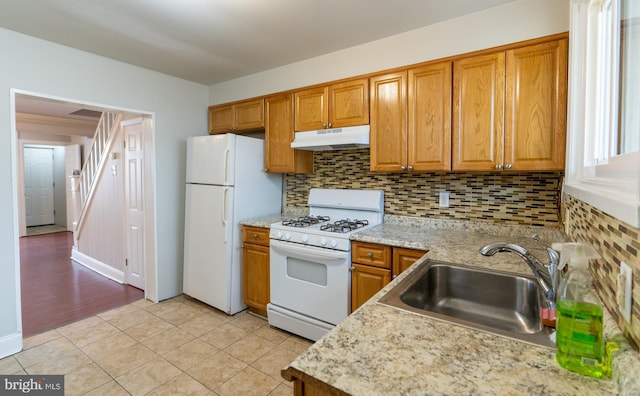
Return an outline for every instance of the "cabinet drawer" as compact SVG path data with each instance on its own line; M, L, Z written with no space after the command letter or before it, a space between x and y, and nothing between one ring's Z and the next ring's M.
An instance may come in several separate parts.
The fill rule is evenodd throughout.
M391 247L383 245L359 242L352 242L352 262L362 264L370 265L378 267L390 269L391 267Z
M244 243L249 243L267 246L269 245L269 229L265 228L254 227L248 226L243 226L242 231L242 239Z

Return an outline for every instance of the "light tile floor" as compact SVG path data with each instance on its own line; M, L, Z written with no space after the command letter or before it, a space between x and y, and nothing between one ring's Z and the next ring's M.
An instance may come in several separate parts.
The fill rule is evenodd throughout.
M280 376L280 370L310 345L310 341L269 326L266 320L245 312L229 316L186 296L180 296L157 304L143 300L25 339L23 351L0 360L0 374L65 374L65 395L293 395L292 385Z

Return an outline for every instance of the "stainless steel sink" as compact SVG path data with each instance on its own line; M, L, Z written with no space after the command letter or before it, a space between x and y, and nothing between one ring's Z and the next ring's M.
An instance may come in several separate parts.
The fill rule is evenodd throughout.
M540 308L541 294L535 278L500 271L480 269L458 264L427 260L421 267L404 279L382 297L378 302L395 308L424 316L534 344L549 347L556 347L549 338L553 329L543 325L540 319Z

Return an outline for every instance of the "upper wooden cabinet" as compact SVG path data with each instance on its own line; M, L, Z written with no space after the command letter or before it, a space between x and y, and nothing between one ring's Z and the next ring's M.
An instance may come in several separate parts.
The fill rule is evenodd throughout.
M371 77L371 171L394 172L411 171L415 172L434 171L446 171L451 169L451 84L452 78L451 61L433 63L396 73Z
M384 172L399 172L406 169L407 153L407 125L406 121L407 113L407 101L406 97L407 71L393 73L371 77L370 82L371 113L370 120L370 170Z
M497 164L502 163L503 143L504 96L504 52L462 59L454 62L453 101L453 170L495 170Z
M293 118L293 97L291 93L271 96L265 99L265 116L266 120L265 129L265 161L266 171L272 173L311 173L313 170L313 152L291 149L291 143L294 139Z
M338 83L323 87L319 87L296 91L294 95L294 107L295 131L305 131L369 124L369 100L368 79L364 78Z
M453 81L453 170L468 171L509 170L515 171L546 170L564 170L567 85L567 38L488 54L461 59L454 62Z
M264 119L264 99L252 100L223 105L209 107L209 133L213 134L259 130L265 128Z
M568 39L563 39L506 51L505 147L505 167L511 165L513 170L564 170L565 164L568 62Z

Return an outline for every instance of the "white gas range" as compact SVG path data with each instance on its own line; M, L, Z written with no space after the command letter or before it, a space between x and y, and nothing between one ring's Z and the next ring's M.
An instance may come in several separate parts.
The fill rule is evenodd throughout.
M269 324L313 340L318 339L348 316L350 307L351 273L351 244L349 239L352 234L382 224L384 212L384 196L381 190L311 189L308 198L309 216L294 218L272 224L270 232L270 289L271 301L267 308Z

